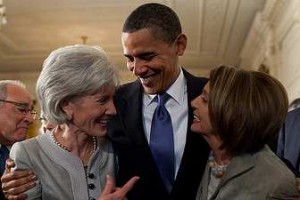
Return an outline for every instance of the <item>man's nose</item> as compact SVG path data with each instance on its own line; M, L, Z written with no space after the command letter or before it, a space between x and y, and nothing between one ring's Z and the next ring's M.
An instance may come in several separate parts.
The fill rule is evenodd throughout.
M138 59L135 59L133 63L133 73L137 76L139 76L147 71L147 68L144 62Z
M27 112L25 116L25 121L29 123L29 124L33 123L34 119L34 117L31 112Z

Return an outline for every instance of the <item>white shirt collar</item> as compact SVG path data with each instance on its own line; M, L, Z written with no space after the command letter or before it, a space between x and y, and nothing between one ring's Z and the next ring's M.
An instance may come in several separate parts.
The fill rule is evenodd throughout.
M179 104L181 105L182 104L184 100L185 86L185 80L182 69L180 67L180 73L178 77L174 83L170 86L166 92ZM154 99L157 95L158 94L144 94L144 99L145 105L149 105Z

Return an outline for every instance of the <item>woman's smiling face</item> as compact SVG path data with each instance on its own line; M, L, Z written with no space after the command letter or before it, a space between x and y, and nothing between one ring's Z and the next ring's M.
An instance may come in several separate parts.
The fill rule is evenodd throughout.
M113 101L113 96L115 91L115 87L108 87L100 90L94 94L81 97L72 102L68 102L65 108L66 113L71 116L71 120L76 127L81 131L85 132L89 135L94 136L102 136L106 135L107 131L107 122L112 116L116 114L116 110Z
M194 118L193 122L191 126L191 130L198 133L205 134L210 134L213 132L210 119L209 113L208 106L210 96L210 92L209 81L205 86L202 92L202 94L197 97L193 100L192 100L191 104L194 110Z

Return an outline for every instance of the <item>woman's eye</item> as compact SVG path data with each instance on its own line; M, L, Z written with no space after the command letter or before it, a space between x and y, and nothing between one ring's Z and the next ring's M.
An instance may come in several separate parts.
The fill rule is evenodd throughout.
M202 96L201 98L204 103L207 103L209 101L205 98L207 97Z
M108 98L106 97L102 97L104 98L99 99L97 102L101 105L105 104L108 100Z

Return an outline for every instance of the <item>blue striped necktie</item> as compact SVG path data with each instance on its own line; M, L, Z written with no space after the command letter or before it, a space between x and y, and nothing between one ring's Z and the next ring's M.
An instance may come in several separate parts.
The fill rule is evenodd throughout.
M1 177L5 169L5 163L9 156L9 151L7 147L3 145L1 145L0 152L0 171Z
M174 164L175 162L174 147L173 130L172 125L171 118L169 113L165 107L165 104L171 96L166 93L161 94L157 95L157 99L158 103L153 115L151 128L150 139L150 147L155 161L160 172L161 176L169 193L171 191L174 179L175 173L175 168Z

